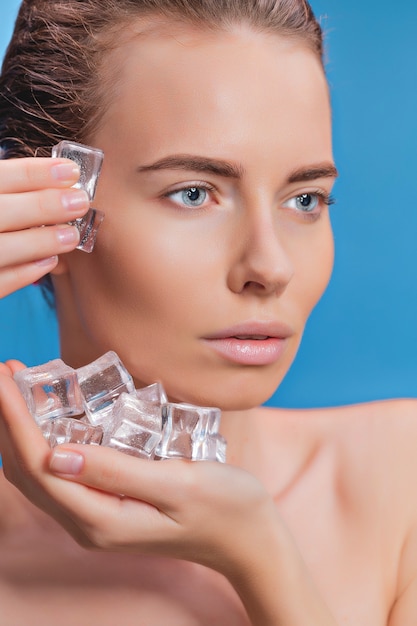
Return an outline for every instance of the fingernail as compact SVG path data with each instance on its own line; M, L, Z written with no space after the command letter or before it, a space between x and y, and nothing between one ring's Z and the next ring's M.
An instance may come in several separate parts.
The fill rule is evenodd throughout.
M56 264L58 260L58 256L55 255L48 258L43 259L36 261L35 262L36 265L43 267L52 267Z
M84 457L80 454L64 450L54 450L50 462L50 469L53 473L71 475L75 475L80 473L84 464Z
M62 204L64 208L68 211L75 213L80 211L80 209L85 209L86 212L89 205L89 201L88 196L86 192L82 190L78 190L76 191L69 191L62 194L61 199Z
M66 245L78 243L79 239L79 233L76 227L68 226L69 227L62 228L57 231L57 238L61 244Z
M74 162L72 163L59 163L51 166L51 176L56 180L62 182L74 182L79 178L80 174L80 170L78 165Z

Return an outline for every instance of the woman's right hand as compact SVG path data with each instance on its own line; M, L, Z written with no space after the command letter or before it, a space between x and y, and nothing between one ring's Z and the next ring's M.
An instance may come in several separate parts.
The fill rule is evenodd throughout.
M58 255L73 250L79 243L79 234L77 228L67 223L81 217L88 211L89 201L86 191L71 188L78 180L80 173L77 164L68 159L36 158L21 158L0 161L0 298L36 281L52 270L58 264Z

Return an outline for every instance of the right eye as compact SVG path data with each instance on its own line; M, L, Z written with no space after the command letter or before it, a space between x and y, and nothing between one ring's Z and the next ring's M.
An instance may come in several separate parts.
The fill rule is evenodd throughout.
M189 186L170 192L164 195L176 204L180 206L191 208L200 208L205 204L209 197L208 189L203 186Z

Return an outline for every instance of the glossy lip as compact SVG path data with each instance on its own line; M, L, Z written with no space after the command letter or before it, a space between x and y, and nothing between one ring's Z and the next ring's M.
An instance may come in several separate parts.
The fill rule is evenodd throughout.
M262 366L272 364L281 358L289 339L295 332L284 323L255 321L238 324L207 336L203 337L204 341L222 357L237 364Z

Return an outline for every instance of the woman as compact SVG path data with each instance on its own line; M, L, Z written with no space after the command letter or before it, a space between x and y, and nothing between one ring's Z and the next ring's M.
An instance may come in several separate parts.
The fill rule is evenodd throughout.
M417 468L413 447L415 401L396 401L310 412L259 408L284 377L296 353L307 317L326 287L332 268L333 249L328 210L336 169L332 157L329 97L321 59L321 30L304 1L246 2L123 1L49 2L24 2L1 79L3 133L5 156L0 168L1 212L0 276L3 294L51 272L60 325L62 359L77 368L111 349L117 352L139 386L161 379L171 400L222 407L222 431L228 442L228 464L149 463L103 448L64 446L51 452L25 408L11 375L23 365L11 362L2 366L0 383L1 441L5 475L16 487L2 480L2 607L9 624L92 624L268 624L338 624L406 626L416 619L417 500L410 478ZM67 222L88 210L87 197L71 188L78 176L72 163L31 156L48 152L63 137L100 147L106 156L94 205L106 214L93 255L73 251L78 237ZM100 550L98 554L76 546L61 526L82 545Z

